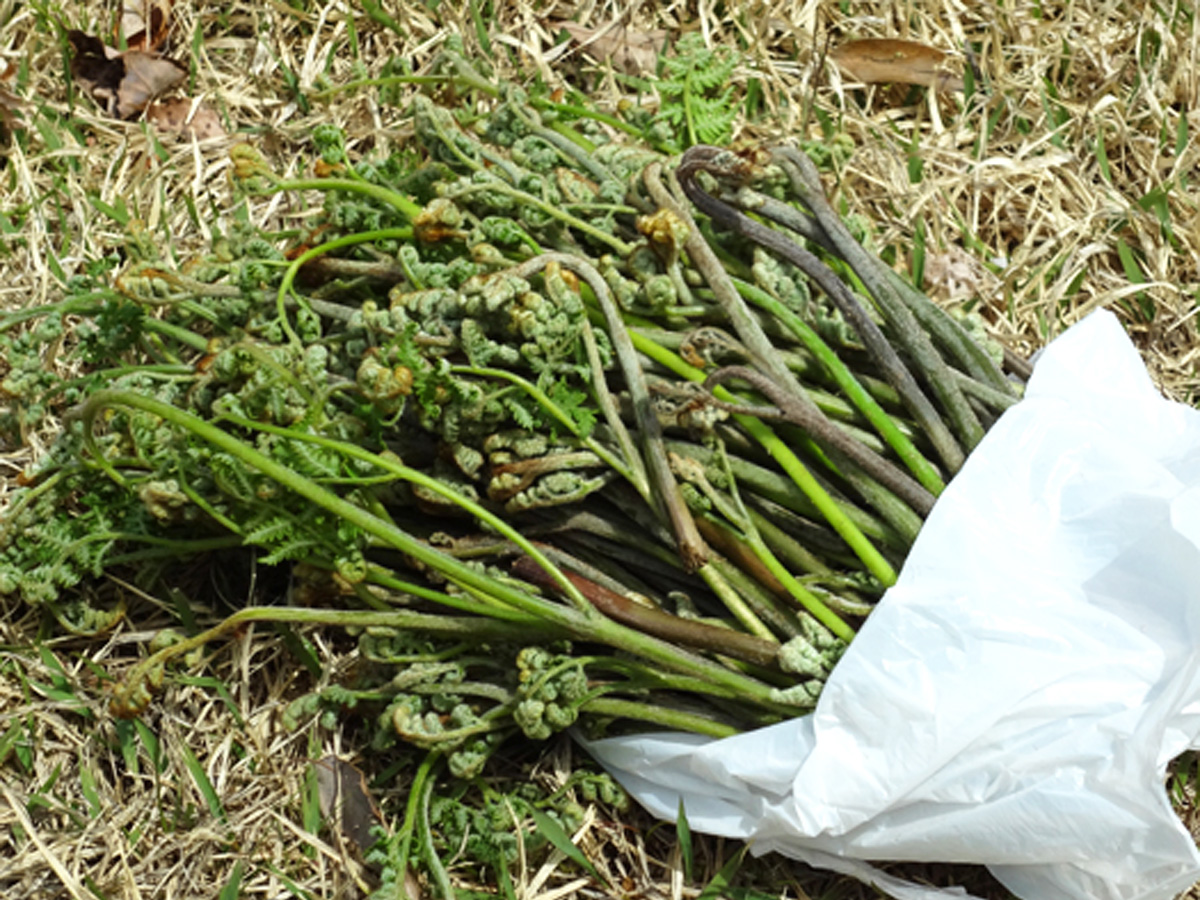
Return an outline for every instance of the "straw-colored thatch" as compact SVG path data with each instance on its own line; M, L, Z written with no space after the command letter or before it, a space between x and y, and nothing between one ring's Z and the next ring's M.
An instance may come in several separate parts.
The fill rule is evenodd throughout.
M1179 399L1196 400L1200 231L1194 134L1200 127L1200 43L1190 0L1143 5L1097 0L998 5L919 0L897 3L770 0L743 4L592 2L176 2L171 13L169 50L189 71L180 91L230 133L200 143L135 120L118 122L66 76L67 28L109 37L120 2L0 0L0 98L5 150L0 175L0 312L53 301L75 273L120 268L144 240L181 265L230 225L229 146L248 140L282 173L303 168L313 125L331 120L346 129L352 154L386 152L406 140L404 107L383 102L374 86L352 86L400 57L422 70L452 33L480 52L479 31L488 32L500 70L514 78L588 79L594 97L615 104L629 91L598 54L634 70L654 59L645 46L692 31L744 54L734 79L762 91L761 112L739 123L743 141L822 137L824 127L851 147L835 189L846 212L864 222L875 249L907 269L918 230L924 234L927 289L945 303L969 305L1009 345L1025 355L1095 308L1112 308L1132 332L1163 389ZM358 897L376 878L339 833L303 821L310 762L332 752L380 772L356 731L284 730L280 706L315 683L268 629L247 630L163 694L138 727L106 714L106 678L119 677L142 652L151 630L168 622L164 599L144 596L128 584L92 586L129 603L127 624L102 641L60 636L35 611L0 602L0 894L23 898L214 898L240 873L240 896ZM696 878L687 884L671 830L600 805L590 808L577 839L617 892L633 897L692 897L735 848L699 841ZM852 84L827 62L829 48L865 36L918 40L960 58L969 45L982 78L973 95ZM604 892L556 853L546 860L525 858L513 877L520 897L599 896ZM866 888L774 861L755 870L781 897L874 896ZM53 441L56 422L16 446L0 447L0 505L21 471ZM544 757L511 760L512 777L559 784L574 762L565 742ZM291 197L280 195L250 205L255 224L295 228L308 213ZM904 874L942 884L965 880L982 895L1003 896L979 870L905 867ZM310 632L330 684L347 674L355 659L339 638ZM388 822L402 817L409 772L374 791ZM1174 780L1176 805L1191 822L1195 760ZM210 593L214 618L222 599L204 573L194 574L197 591ZM574 21L583 42L564 40L558 21ZM106 210L128 210L137 228L122 227ZM459 884L474 884L479 873L451 867Z

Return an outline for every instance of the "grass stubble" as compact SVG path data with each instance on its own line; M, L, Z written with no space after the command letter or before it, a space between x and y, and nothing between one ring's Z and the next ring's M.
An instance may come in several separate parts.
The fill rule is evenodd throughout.
M190 94L218 108L232 136L200 144L161 135L141 123L110 120L66 78L62 26L106 34L118 3L0 1L0 67L15 71L3 85L17 97L24 140L7 142L0 183L0 312L54 301L63 278L107 259L129 238L105 210L123 208L140 218L143 232L181 263L205 248L230 203L228 148L249 139L281 174L296 175L313 125L332 120L346 131L351 156L385 153L407 137L404 109L381 104L374 89L320 91L373 75L395 55L425 66L451 33L479 53L481 23L501 70L537 72L548 81L586 74L599 101L616 104L629 90L586 50L560 44L553 20L570 19L595 28L619 21L634 35L699 31L707 43L737 47L745 57L734 78L761 91L760 111L739 121L739 138L759 141L790 134L848 138L856 147L835 188L842 209L868 222L874 249L903 268L923 266L927 291L942 303L972 307L1007 345L1026 356L1094 309L1112 308L1135 339L1157 383L1172 398L1197 403L1200 195L1194 186L1200 110L1200 38L1190 3L1175 0L1144 7L1105 0L967 7L941 0L900 3L754 2L729 9L709 3L466 3L176 3L171 53L188 64ZM50 633L38 614L0 597L0 894L16 898L354 897L367 892L372 876L337 829L311 827L310 761L335 753L378 775L353 729L284 731L278 713L296 695L347 676L355 664L352 646L318 630L306 632L324 667L317 680L297 665L272 628L247 628L153 703L139 723L113 721L106 713L108 683L136 663L153 631L172 622L167 604L116 582L91 587L129 603L127 622L101 641ZM695 896L740 848L696 835L690 879L672 827L594 803L574 838L615 894L650 898ZM830 42L860 37L907 37L955 52L971 42L983 80L970 97L891 87L854 88L821 61ZM775 859L745 863L744 879L768 897L877 897L862 885ZM523 855L511 878L517 897L606 896L556 851L536 861ZM562 784L578 760L570 742L509 759L512 778ZM0 510L18 475L54 441L54 421L16 446L0 447ZM1006 896L980 868L906 865L894 871L930 884L961 884L983 897ZM304 211L282 194L247 200L250 220L269 230L300 225ZM1167 786L1184 822L1196 830L1196 761L1178 760ZM402 817L410 772L373 788L386 819ZM450 868L456 886L483 889L475 872ZM247 577L234 588L256 598L270 590ZM382 8L396 28L364 11Z

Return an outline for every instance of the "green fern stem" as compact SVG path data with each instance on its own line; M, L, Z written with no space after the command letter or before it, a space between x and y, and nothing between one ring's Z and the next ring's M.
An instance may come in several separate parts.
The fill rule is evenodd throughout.
M784 442L761 419L737 415L734 419L770 453L826 520L842 538L873 576L887 587L896 582L895 570L838 505ZM630 330L630 335L637 350L678 375L692 382L703 383L706 379L705 373L685 362L675 354L641 334ZM813 614L826 624L821 616L838 618L817 599ZM737 402L737 397L718 386L713 393L719 399L733 403ZM815 609L825 610L819 616Z
M440 762L443 754L440 750L430 750L419 766L409 789L405 810L404 820L396 837L388 841L387 845L391 850L391 864L395 873L401 894L407 900L407 892L404 887L404 879L409 870L409 864L413 843L416 838L425 800L427 782L433 784L430 780L436 764Z
M871 424L923 486L936 496L944 490L945 485L936 468L923 455L817 333L795 313L771 295L754 285L735 278L733 284L744 298L768 312L793 333L822 365L858 410Z
M584 702L580 707L581 711L594 715L634 719L671 730L684 731L705 735L718 739L732 736L740 733L739 729L704 716L664 706L610 697L599 697Z
M394 239L407 240L413 236L413 229L409 227L379 229L342 236L308 249L293 260L285 272L277 293L277 312L280 323L291 343L298 347L304 344L291 326L286 313L286 303L296 277L304 264L318 257L339 249L364 243ZM304 299L295 294L295 299L298 304L304 304Z
M96 417L107 407L124 406L150 413L177 427L183 428L327 511L456 582L487 593L578 638L625 649L672 670L689 673L704 680L712 694L755 702L770 709L787 710L772 699L768 685L607 618L584 600L570 581L532 545L526 551L576 605L576 609L543 599L491 577L443 553L309 480L210 422L161 401L128 391L106 390L94 394L77 413L84 425L84 441L95 465L121 486L127 481L103 455L93 432ZM490 524L524 550L529 543L498 518L446 486L400 464L353 445L260 423L241 421L242 426L315 443L365 461L439 493ZM138 669L144 676L154 670L149 659Z
M383 202L394 209L411 222L423 211L421 206L400 193L366 181L346 179L315 179L292 179L275 181L266 193L276 193L286 191L316 190L323 191L343 191L361 194Z
M514 372L486 367L462 366L451 366L449 370L452 374L464 374L506 380L523 390L585 447L594 453L611 468L641 491L645 490L634 474L633 470L607 448L594 439L584 435L575 421L551 399L543 390Z

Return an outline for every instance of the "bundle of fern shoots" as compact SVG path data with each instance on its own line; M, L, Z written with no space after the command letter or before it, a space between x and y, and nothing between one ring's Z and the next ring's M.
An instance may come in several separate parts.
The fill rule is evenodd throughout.
M236 213L205 256L178 267L131 219L119 275L98 266L72 280L63 300L0 319L8 408L0 425L14 443L56 416L64 422L55 442L13 496L0 531L0 590L42 607L71 632L102 633L126 615L116 583L171 600L181 619L113 693L113 712L135 717L198 651L247 622L340 626L358 639L356 680L296 700L287 718L369 711L381 746L399 740L444 752L455 774L472 775L507 737L543 738L577 724L593 733L654 726L723 736L810 711L831 669L894 576L938 495L995 418L1019 398L1026 366L987 341L978 326L942 310L865 247L827 202L820 170L835 167L837 147L787 145L729 150L698 143L679 154L655 143L654 123L636 107L609 115L582 100L491 84L448 50L445 75L410 101L411 138L386 160L351 160L335 126L313 132L313 177L282 178L248 142L232 149L238 189L248 198L284 193L296 207L314 206L302 232L264 233ZM265 589L214 627L202 631L192 611L197 572L250 558Z

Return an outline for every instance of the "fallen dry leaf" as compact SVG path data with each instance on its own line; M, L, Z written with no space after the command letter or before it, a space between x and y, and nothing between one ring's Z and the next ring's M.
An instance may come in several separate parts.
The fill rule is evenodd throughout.
M202 140L228 136L218 114L211 106L203 102L197 103L187 98L173 98L152 103L146 110L146 119L161 131Z
M658 58L667 40L667 31L660 29L641 31L631 29L619 21L615 20L609 24L595 28L581 25L571 21L556 21L548 23L551 28L565 31L589 54L599 60L609 60L615 69L630 75L645 75L655 73Z
M358 768L330 753L314 763L317 781L319 807L323 817L341 829L364 854L376 842L370 831L373 824L383 823L383 817L370 795L365 776ZM404 893L412 900L422 900L423 892L419 881L411 869L406 867L403 879Z
M0 121L7 127L14 127L20 120L19 108L24 105L20 99L5 89L0 88Z
M374 844L375 839L371 832L372 825L383 822L381 813L371 797L365 777L358 768L334 755L327 755L315 763L319 805L322 816L328 821L334 824L364 852Z
M170 22L171 0L126 0L114 27L113 44L121 46L121 37L124 36L124 45L128 50L141 51L156 51L162 49L169 31Z
M949 68L951 58L947 53L919 42L889 39L863 39L843 44L833 50L830 57L847 76L865 84L894 83L930 86L938 90L964 90L963 79Z
M152 98L178 84L186 75L186 70L181 64L155 53L144 51L119 52L105 45L100 39L72 29L67 36L74 50L71 65L71 75L101 103L109 114L124 119L130 118L143 110Z
M968 253L961 246L949 245L944 252L929 253L925 259L924 278L926 291L931 295L949 301L957 301L980 294L986 271L980 261Z
M24 105L20 99L4 88L0 88L0 143L6 140L8 133L22 126L21 114L19 108ZM6 81L12 78L17 70L15 65L7 62L3 72L0 72L0 81Z

